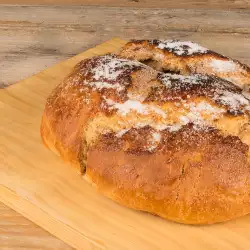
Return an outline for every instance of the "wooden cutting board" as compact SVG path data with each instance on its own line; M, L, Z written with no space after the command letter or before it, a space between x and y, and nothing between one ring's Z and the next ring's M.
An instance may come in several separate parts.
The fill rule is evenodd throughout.
M191 250L222 249L230 250L235 249L243 250L250 249L250 215L226 223L208 226L187 226L167 221L155 216L123 207L97 193L91 186L85 182L77 170L70 167L42 145L39 132L40 121L46 98L51 91L71 70L76 63L84 58L107 53L116 50L126 42L119 39L114 39L81 54L44 71L28 79L0 91L0 200L39 225L77 249L140 250L193 249Z

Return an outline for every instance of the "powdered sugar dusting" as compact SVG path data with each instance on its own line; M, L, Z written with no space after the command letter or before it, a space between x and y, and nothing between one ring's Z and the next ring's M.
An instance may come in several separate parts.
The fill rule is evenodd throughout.
M147 115L152 112L157 114L163 117L164 118L166 117L166 113L162 110L154 105L144 104L138 101L134 100L127 100L126 102L122 103L118 103L113 101L113 100L105 98L107 104L112 107L118 110L116 111L125 117L129 112L134 111L138 113L138 114L142 114Z
M199 127L202 127L207 125L212 121L218 119L221 115L225 113L225 109L216 107L214 107L210 104L204 101L197 103L189 103L188 106L189 111L184 115L180 117L180 122L183 126L189 123L192 123Z
M95 57L89 59L83 68L84 74L87 78L84 82L84 84L90 86L95 89L99 90L106 89L114 89L119 92L125 89L128 84L126 76L136 69L146 68L147 66L137 61L127 60L128 59L119 58L113 55L107 55L103 56Z
M125 134L132 128L139 129L149 126L156 130L158 132L157 134L164 130L168 130L170 132L176 132L182 128L184 126L179 123L180 124L159 124L152 122L149 121L145 122L139 122L135 125L128 126L117 131L116 132L115 136L119 138L120 138ZM155 133L154 138L156 139L157 135ZM111 131L107 131L105 132L109 132ZM122 125L121 123L120 125Z
M153 128L157 131L167 130L170 132L176 132L186 125L190 123L194 124L196 129L211 125L211 122L221 117L226 111L226 109L213 106L209 103L204 101L200 101L202 102L196 103L191 102L185 105L185 110L182 110L184 114L179 117L179 121L172 123L168 118L165 112L164 121L156 122L150 119L143 122L138 122L135 124L129 122L119 124L124 128L116 133L116 137L120 137L133 127L134 128L142 128L146 126L149 126ZM123 115L127 115L130 110L135 110L134 106L124 109L124 106L119 106L123 104L118 104L118 112ZM144 114L148 114L147 107L141 106L141 102L137 108L136 107L136 112ZM106 99L106 102L110 105L117 107L117 103L113 102L112 100ZM139 102L135 103L138 105Z
M237 70L237 64L231 60L226 60L212 59L212 60L209 64L212 68L214 71L219 72L233 72Z
M177 124L157 124L153 126L156 129L160 131L164 130L168 130L170 132L176 132L182 128L182 125L179 123L175 123Z
M150 151L151 152L158 146L161 140L161 134L158 132L154 132L151 134L152 140L148 143L150 144L146 146L146 150Z
M181 56L181 55L185 55L202 54L206 53L208 50L208 49L203 47L196 43L189 41L170 40L150 40L149 42L152 44L156 45L159 49L164 49L174 53Z
M232 110L238 110L242 108L245 108L242 110L246 110L249 111L250 109L250 100L243 94L233 93L228 91L224 91L221 95L215 96L214 100L219 100L221 103L231 107Z
M102 79L113 80L115 80L124 73L124 71L129 70L130 70L135 67L144 67L144 65L138 62L120 58L116 58L112 56L102 56L98 62L97 66L92 69L93 77L94 79L98 81Z
M117 132L116 135L119 139L121 137L130 129L126 128L128 129L123 129Z
M197 74L186 76L167 74L159 74L158 79L168 88L172 89L176 91L182 90L182 91L186 90L190 90L195 87L195 85L200 86L199 90L196 90L196 94L202 96L208 96L215 102L227 107L227 109L230 113L235 114L245 112L250 110L250 101L247 97L242 90L237 87L229 82L220 78L212 76L212 77L207 76L203 75Z
M152 134L153 140L153 141L159 143L161 138L161 137L160 133L155 132Z
M89 82L85 81L85 84L90 86L94 88L95 89L101 90L105 88L108 89L115 89L119 91L122 91L124 88L124 86L118 83L112 84L105 82Z
M176 81L182 82L181 83L182 86L186 84L201 84L202 79L204 81L206 81L208 78L208 76L199 74L195 74L187 76L175 74L166 73L164 74L159 74L158 78L159 78L166 87L172 88L172 87L177 84L172 84L177 82Z

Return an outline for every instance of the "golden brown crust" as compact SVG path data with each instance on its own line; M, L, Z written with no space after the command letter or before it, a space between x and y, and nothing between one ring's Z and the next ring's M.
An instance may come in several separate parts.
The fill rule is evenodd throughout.
M227 220L247 214L250 208L249 179L250 175L247 154L248 147L237 138L232 136L224 137L218 134L217 130L198 131L189 126L186 127L173 134L166 130L161 132L161 140L156 151L152 153L144 150L145 142L145 136L153 132L151 128L135 129L130 130L120 138L111 133L100 137L98 142L88 150L87 170L86 175L96 186L100 192L126 206L140 210L147 211L178 222L193 224L209 224Z
M106 84L104 88L98 85L99 81L94 79L92 70L96 67L101 66L109 62L114 62L115 56L109 55L111 56L95 57L91 59L87 59L77 64L72 72L60 85L55 88L48 98L45 107L41 124L41 136L44 144L54 152L58 154L66 161L73 163L73 165L79 167L79 160L78 156L82 142L82 135L88 123L98 110L104 110L108 116L109 110L105 110L105 105L106 104L101 103L103 95L108 97L110 96L119 101L123 101L124 100L127 89L131 83L131 73L142 69L145 65L135 63L124 68L124 62L121 66L121 74L114 80L106 79L109 87ZM86 82L91 83L98 83L95 85L85 84ZM121 59L122 63L125 60ZM102 81L104 79L100 76ZM117 91L117 85L119 91Z
M84 60L77 65L70 76L52 92L46 104L41 126L41 135L45 144L65 160L80 168L85 175L96 187L100 192L123 205L136 209L150 212L175 221L191 224L207 224L225 221L249 213L250 209L249 198L250 165L249 157L250 133L249 124L250 100L243 96L242 89L227 81L215 76L197 74L189 76L161 73L144 64L110 55L106 55Z
M98 104L99 100L95 92L89 91L89 88L84 88L84 91L79 91L81 88L81 74L79 74L81 67L81 62L75 68L70 76L61 84L55 88L47 100L41 123L41 136L45 145L58 154L66 161L71 163L77 167L80 167L78 156L82 140L82 136L84 128L92 112Z

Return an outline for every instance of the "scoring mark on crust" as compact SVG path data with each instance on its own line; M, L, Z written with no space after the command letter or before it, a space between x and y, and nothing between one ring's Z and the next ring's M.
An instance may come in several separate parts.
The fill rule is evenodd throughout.
M164 85L164 87L159 87L154 90L149 97L148 100L153 101L160 100L164 101L175 100L180 100L180 98L186 100L192 96L203 96L211 98L214 102L223 106L227 108L227 112L232 115L240 115L245 113L249 114L250 108L250 101L247 97L242 94L242 89L234 85L230 82L214 76L209 76L198 74L187 76L178 75L174 74L167 74L159 73L158 78Z

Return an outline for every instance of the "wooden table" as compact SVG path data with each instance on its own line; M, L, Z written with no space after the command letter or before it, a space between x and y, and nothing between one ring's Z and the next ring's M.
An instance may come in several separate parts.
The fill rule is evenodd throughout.
M60 61L68 58L115 36L126 39L135 38L179 38L183 40L193 40L199 42L203 45L237 59L250 65L250 1L245 0L239 1L207 1L203 0L197 1L174 1L124 0L117 2L113 0L33 0L8 0L4 1L0 0L0 3L25 3L66 4L62 6L45 5L41 6L21 5L0 5L0 88L10 85ZM12 210L0 202L0 250L37 249L71 249L70 247ZM67 4L78 4L83 2L89 6L72 6Z
M51 235L47 232L28 220L11 209L2 203L0 201L0 250L13 250L36 249L51 250L55 249L60 250L68 250L73 249L65 244L65 243Z

